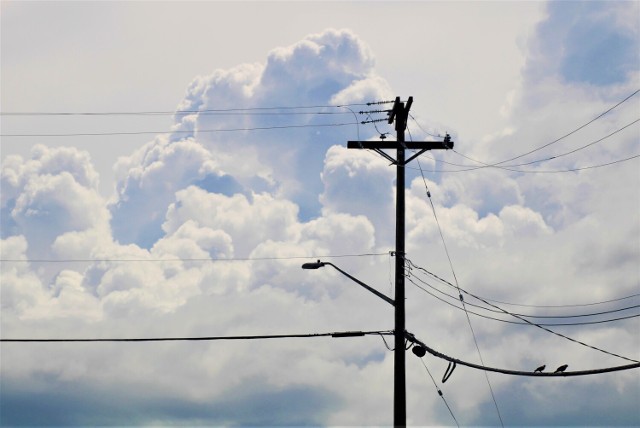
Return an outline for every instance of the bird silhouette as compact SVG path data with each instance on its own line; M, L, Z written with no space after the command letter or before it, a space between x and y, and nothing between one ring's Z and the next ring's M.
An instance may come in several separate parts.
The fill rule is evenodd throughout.
M543 365L539 367L534 370L534 373L541 372L545 369L546 365Z
M557 368L555 372L553 373L557 373L564 372L568 367L568 365L566 364L563 365Z

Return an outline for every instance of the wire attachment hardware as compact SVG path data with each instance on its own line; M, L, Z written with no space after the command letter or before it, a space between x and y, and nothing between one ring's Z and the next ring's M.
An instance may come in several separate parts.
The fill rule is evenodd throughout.
M442 383L444 384L450 377L455 369L457 365L456 362L449 362L448 366L442 379Z
M393 103L396 101L376 101L374 102L367 102L366 105L368 106L375 105L379 105Z

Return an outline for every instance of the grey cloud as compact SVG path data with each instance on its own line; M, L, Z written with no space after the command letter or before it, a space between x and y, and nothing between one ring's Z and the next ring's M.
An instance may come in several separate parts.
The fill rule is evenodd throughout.
M638 381L638 376L630 371L626 374L617 374L605 375L615 378L626 379L624 388L617 387L614 382L607 383L593 382L586 379L577 379L563 378L549 384L538 380L528 380L520 379L512 383L508 391L498 391L497 398L505 425L516 426L640 426L640 415L637 411L637 405L640 395L638 389L633 387L633 383ZM466 422L470 425L479 426L490 426L498 423L493 402L485 402L481 406L477 417Z
M55 382L55 388L50 387L38 392L23 388L13 382L3 382L3 393L0 405L0 423L4 426L119 426L144 425L203 426L302 426L320 425L326 422L327 415L341 405L339 399L330 392L315 387L295 386L276 388L259 379L251 380L252 389L237 388L226 391L218 398L199 401L189 400L171 391L153 392L135 387L114 384L106 386L87 385L79 382Z
M568 83L588 84L603 86L623 83L640 65L640 43L636 32L620 24L621 15L638 15L638 5L632 2L550 2L547 7L549 17L539 25L537 42L532 47L532 54L528 62L526 72L527 76L535 80L556 76Z

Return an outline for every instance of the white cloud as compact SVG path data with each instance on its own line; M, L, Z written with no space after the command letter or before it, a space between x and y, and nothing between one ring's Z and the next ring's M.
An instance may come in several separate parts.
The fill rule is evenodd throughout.
M374 62L373 56L365 43L349 30L325 30L324 32L307 36L304 40L285 48L277 48L271 52L267 61L267 65L261 77L261 86L264 92L262 96L280 94L285 99L296 99L303 103L313 101L328 94L336 93L336 89L342 89L372 73Z
M7 261L2 263L2 337L157 337L295 333L392 328L394 311L387 304L328 267L312 271L299 269L309 256L324 257L392 297L393 258L345 256L386 251L392 247L394 223L394 169L386 160L361 150L346 150L344 140L357 138L356 128L303 129L279 132L209 133L205 130L271 125L324 123L325 117L219 116L201 113L175 117L174 132L159 136L114 165L118 182L114 199L108 203L97 194L98 178L87 154L74 148L35 149L30 159L7 156L2 169L3 260L41 258L94 259L58 265ZM360 338L190 343L112 344L28 348L3 343L3 413L9 422L22 416L14 410L63 394L55 416L43 409L36 414L59 417L55 423L83 425L95 420L115 424L329 424L390 424L392 404L392 355L379 337ZM426 172L426 179L456 274L453 278L423 181L415 170L408 170L407 211L407 250L412 261L476 294L525 305L564 304L612 299L638 291L637 171L630 162L617 167L563 174L536 175L488 169L452 174ZM271 52L265 62L221 69L193 80L178 108L192 110L283 105L322 105L388 98L391 86L377 74L372 52L354 32L328 30ZM633 79L609 89L562 81L553 69L536 70L553 78L533 82L528 67L507 116L509 133L499 130L473 147L470 141L456 141L456 149L480 160L501 159L531 150L594 116L631 87ZM595 391L606 390L612 404L623 402L613 423L638 422L625 392L634 389L634 374L555 383L490 376L507 424L589 423L595 412L573 410L583 399L599 412ZM543 363L588 369L622 362L528 326L512 326L470 315L487 365L527 370ZM434 348L461 359L478 362L465 315L407 283L407 328ZM462 425L496 424L483 374L460 367L443 389ZM448 424L452 420L413 355L408 353L409 418L413 424ZM614 324L563 328L572 337L637 359L639 345L635 320ZM601 147L540 165L540 169L586 164L634 152L632 132ZM626 109L598 122L591 132L599 136L633 116ZM581 145L582 139L540 151L547 157ZM457 291L437 285L454 298L436 294L456 305ZM445 366L443 361L426 359L438 374ZM362 127L360 139L376 136L371 127ZM534 36L541 38L553 33L543 24ZM414 268L411 279L434 280ZM548 412L540 416L527 409L544 405ZM98 395L108 412L89 401ZM541 385L552 390L551 398L542 394ZM525 314L543 309L517 307ZM534 67L548 66L545 56ZM347 113L337 121L352 121Z
M322 174L322 180L324 184L324 190L320 197L325 213L343 213L366 216L374 225L377 232L378 245L391 245L393 239L390 231L394 216L394 193L392 185L394 179L393 170L381 157L376 157L364 150L349 150L341 146L332 146L326 153L325 165Z
M48 254L53 248L67 255L78 251L64 250L64 241L72 240L76 243L88 239L105 239L109 234L109 224L110 216L105 207L104 201L97 191L98 177L90 161L88 154L73 148L62 148L50 149L43 146L37 146L33 149L31 158L25 162L18 156L8 158L2 172L3 198L2 205L3 235L24 235L29 242L28 255L34 258Z
M289 201L277 199L266 193L251 195L251 200L241 194L227 196L216 193L209 193L195 186L179 191L176 195L176 202L168 206L167 219L163 225L164 232L172 233L189 220L193 220L214 230L223 230L231 237L236 256L245 257L258 244L268 239L284 239L291 233L290 228L297 220L297 207Z
M208 181L218 184L219 190L223 192L234 191L239 187L217 167L217 162L209 151L191 139L171 142L161 137L144 146L130 157L124 157L119 160L115 167L120 180L117 187L117 199L112 202L113 224L115 236L122 243L136 242L149 247L162 235L161 226L167 207L174 199L174 192L198 182L204 187Z
M152 252L156 254L165 254L185 259L194 258L211 258L216 259L229 257L233 257L233 246L231 236L221 229L215 230L208 228L200 227L194 220L187 220L169 236L166 237L157 242L152 249Z
M11 260L24 260L25 262L17 262L14 264L3 263L1 271L2 273L2 309L4 314L10 311L22 312L30 307L39 303L47 299L46 293L41 284L37 275L30 270L27 262L27 240L22 236L14 236L0 241L2 257Z
M201 114L177 115L173 135L157 138L129 157L122 157L116 166L117 196L112 205L114 232L121 243L135 242L149 248L161 235L160 226L165 207L172 201L174 193L194 184L211 191L215 190L228 196L245 191L261 193L267 191L292 200L302 207L302 218L310 218L320 213L317 195L321 188L319 173L322 166L322 156L327 147L344 138L342 133L325 128L310 132L306 129L290 131L285 139L279 134L265 132L245 134L210 131L238 128L281 126L302 126L340 122L354 122L351 113L344 109L333 109L328 119L318 116L294 115L274 116L272 111L253 111L259 115L218 115L205 111L239 107L252 108L273 105L273 100L286 100L286 104L292 106L327 105L338 99L346 103L363 101L363 97L379 97L388 91L388 85L373 72L373 57L366 45L349 30L326 30L285 48L277 48L270 53L265 64L246 64L226 70L220 69L205 77L197 77L191 84L178 108L190 111L199 110ZM214 183L208 189L205 183L208 177L225 177L226 183ZM194 131L191 136L182 131Z

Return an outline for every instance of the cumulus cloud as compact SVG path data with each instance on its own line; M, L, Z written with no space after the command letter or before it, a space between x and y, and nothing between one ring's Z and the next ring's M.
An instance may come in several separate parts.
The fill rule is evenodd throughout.
M328 267L312 271L299 269L302 262L324 257L393 298L393 258L385 253L393 248L395 172L385 159L366 151L344 149L344 140L377 136L369 127L302 128L284 131L211 132L222 129L349 122L354 118L347 109L315 109L331 115L215 115L214 109L343 104L389 98L389 83L376 74L373 54L361 39L348 30L327 30L270 52L264 63L246 64L194 78L178 108L198 113L176 114L173 132L161 135L116 163L116 193L108 202L97 193L98 177L87 154L77 149L36 147L29 158L7 156L2 169L2 336L151 337L296 333L393 328L393 311L388 305ZM393 357L378 336L354 340L325 338L313 341L168 343L122 348L120 344L30 349L3 345L3 423L43 422L20 412L33 398L54 399L52 390L69 399L56 409L40 407L42 415L69 414L55 423L160 424L390 424ZM407 252L413 262L481 296L524 305L568 304L611 299L637 291L639 257L637 210L637 173L630 163L612 169L541 175L487 168L452 174L429 171L440 162L425 161L423 179L415 169L407 170ZM617 74L604 83L620 87L592 92L593 79L574 75L533 54L524 72L526 84L514 98L508 130L478 142L456 141L456 148L473 159L502 159L525 152L566 132L566 127L602 110L631 84ZM587 369L621 362L542 331L470 316L487 365L527 370L544 363ZM556 383L552 399L543 395L540 380L524 381L491 376L506 423L590 422L586 418L557 404L560 396L576 406L583 396L574 386L608 391L612 402L625 402L637 378L622 375L579 383ZM407 328L440 351L475 362L476 350L463 312L424 293L432 285L454 297L432 291L455 306L458 292L415 269L407 271ZM496 424L483 374L459 367L445 389L462 424ZM619 324L575 328L566 334L635 358L640 345L633 319ZM424 407L430 410L429 424L451 423L436 394L426 395L424 378L408 376L410 423L424 424ZM560 168L614 158L634 146L632 134L595 151L526 167L531 169ZM539 27L532 45L545 44L570 6L552 5L547 22ZM630 117L626 109L599 122L590 132L598 136ZM584 144L573 139L569 145L545 148L542 156L553 156ZM57 265L35 264L36 258L89 260ZM539 418L517 396L551 409ZM565 49L583 55L569 36L562 39ZM623 405L619 422L638 421ZM567 100L559 104L548 94L561 90ZM585 31L582 16L568 32ZM409 352L409 369L424 370ZM100 411L92 396L113 407ZM130 400L141 413L122 410ZM427 360L432 368L443 369L442 361ZM299 402L297 413L281 410Z
M69 238L65 234L76 236L76 243L81 235L95 235L108 236L110 215L97 189L98 177L90 161L88 154L73 148L57 148L51 149L40 145L33 148L30 159L25 160L18 156L11 156L3 163L2 176L2 228L4 237L19 235L24 235L29 243L28 256L35 258L49 254L52 249L64 246L61 242Z
M243 190L238 183L219 168L213 154L192 139L171 142L162 136L138 150L132 156L120 158L115 167L119 180L117 186L117 195L111 206L114 234L118 241L124 243L135 242L148 248L162 236L161 226L163 222L167 206L175 200L175 192L193 184L225 194L231 194Z
M274 49L268 56L265 64L246 64L227 70L216 70L211 75L196 78L190 85L178 109L201 112L187 115L176 115L174 129L180 133L157 138L130 157L121 159L117 165L118 193L112 207L114 233L119 241L125 243L135 242L149 248L160 236L163 210L177 191L193 185L230 196L235 193L268 192L291 200L299 205L302 218L309 219L319 214L320 206L317 196L322 188L320 176L324 154L328 147L344 140L344 133L337 129L324 127L292 130L280 134L267 131L247 133L224 133L216 130L292 126L296 127L341 123L353 123L353 115L346 109L253 110L241 115L215 114L215 110L232 108L256 109L277 104L276 100L284 100L287 106L300 107L332 105L336 102L351 103L374 99L388 98L389 88L385 81L375 74L373 56L365 44L348 30L328 30L310 36L288 47ZM332 113L327 115L301 114L306 112ZM131 221L132 216L142 221Z
M320 200L326 213L346 213L365 216L373 222L378 232L379 244L391 245L393 241L390 231L394 217L394 203L395 197L392 185L395 179L393 169L389 167L387 162L363 150L349 150L341 146L333 146L327 151L322 178L324 185L324 191L320 196Z
M290 228L297 220L297 206L289 201L285 200L279 200L268 194L251 194L251 200L242 194L227 196L216 193L209 193L195 186L191 186L177 193L175 202L168 207L166 220L163 226L164 232L173 233L187 221L192 220L211 229L224 231L230 235L238 256L246 257L257 244L267 239L285 239L290 232Z
M26 239L22 236L14 236L0 241L2 253L3 257L13 260L24 261L25 263L18 263L8 266L6 264L2 266L2 307L4 314L8 311L21 311L38 303L46 299L46 294L43 289L38 277L35 273L31 272L26 262L27 258L26 253L28 245Z

